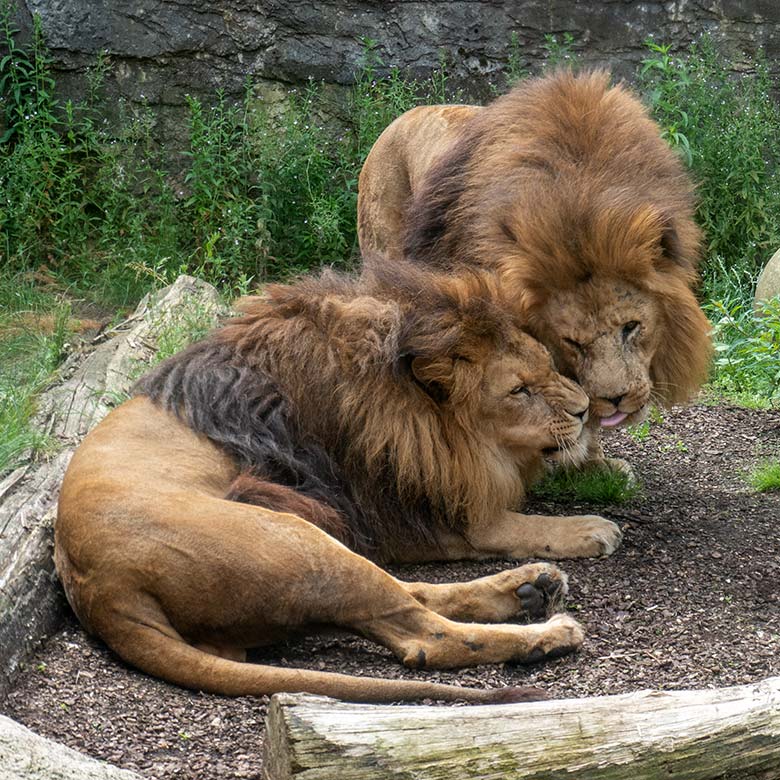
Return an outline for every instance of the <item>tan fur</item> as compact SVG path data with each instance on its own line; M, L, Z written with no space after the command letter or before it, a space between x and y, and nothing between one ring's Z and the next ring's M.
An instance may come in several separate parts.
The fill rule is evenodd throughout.
M676 154L670 150L640 102L623 86L610 87L608 74L598 71L575 76L565 70L541 79L529 80L488 106L435 106L415 108L398 118L382 134L368 156L359 179L358 232L363 253L382 252L384 257L367 263L368 268L405 255L422 264L451 269L479 266L494 269L523 325L550 349L561 372L578 380L590 397L592 425L619 412L626 415L624 425L642 420L652 401L671 405L688 399L705 379L710 358L709 325L692 292L697 280L700 234L693 220L693 187ZM594 437L593 454L601 452Z
M62 487L55 531L55 562L69 600L80 621L130 664L179 685L230 695L306 691L355 700L435 698L488 701L502 694L423 682L381 680L241 663L246 650L320 623L355 631L388 647L409 667L447 668L507 661L529 661L575 649L584 637L577 622L560 614L536 625L503 624L526 611L529 588L550 612L565 589L565 576L552 564L531 564L472 582L438 585L400 582L311 523L293 514L224 499L242 472L236 459L143 395L118 407L86 439L74 455ZM230 345L236 360L270 373L281 390L300 411L298 422L312 435L347 438L368 484L379 450L394 452L397 473L412 495L420 488L466 509L467 527L441 528L438 544L429 549L411 548L398 538L385 549L396 560L459 558L598 555L611 552L621 539L616 525L597 517L551 518L519 515L508 504L522 496L524 470L536 470L543 449L563 445L570 458L584 456L582 414L588 398L572 383L554 372L547 352L521 331L487 322L491 311L465 282L446 282L444 307L417 295L415 303L380 300L349 288L326 291L327 281L270 289L266 298L246 302L247 315L211 336L217 346ZM412 377L388 370L387 357L413 350ZM433 383L449 395L435 402L425 389ZM520 382L528 392L511 393ZM306 500L293 504L306 512ZM342 423L332 429L329 416Z

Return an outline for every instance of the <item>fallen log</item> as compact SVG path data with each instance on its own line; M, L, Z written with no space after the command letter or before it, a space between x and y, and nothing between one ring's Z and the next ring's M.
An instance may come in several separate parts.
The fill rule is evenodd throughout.
M35 734L28 729L12 720L0 715L0 776L4 780L144 780L140 775L94 759L79 753L63 745Z
M6 693L18 668L42 637L54 630L63 613L64 602L52 562L52 526L60 484L73 452L81 440L128 392L155 354L160 339L195 320L216 322L218 314L224 311L216 291L212 286L191 277L181 276L172 286L143 299L131 317L100 336L85 354L73 354L61 368L58 381L39 398L35 423L56 444L57 456L37 462L32 453L24 464L0 481L0 701Z
M642 691L632 694L518 704L458 707L359 705L299 694L278 694L272 699L267 718L264 765L265 780L389 780L393 778L437 780L476 778L483 780L656 780L661 777L679 780L738 780L780 778L780 676L756 684L709 690L683 691Z

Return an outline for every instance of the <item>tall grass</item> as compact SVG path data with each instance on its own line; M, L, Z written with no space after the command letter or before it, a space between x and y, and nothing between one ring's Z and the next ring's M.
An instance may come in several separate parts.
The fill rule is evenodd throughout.
M763 265L780 245L780 107L771 93L772 86L765 62L761 56L754 62L752 75L739 77L734 74L731 63L718 52L710 38L704 37L686 53L672 56L669 46L649 43L650 55L644 62L642 70L643 84L650 103L671 144L678 147L698 182L699 207L697 217L706 237L707 249L703 274L703 298L723 300L749 295Z
M420 102L445 101L449 95L445 64L425 82L406 79L395 68L380 77L381 62L374 41L364 41L364 60L345 106L337 106L315 82L289 92L283 110L271 112L256 97L251 81L247 81L243 102L232 103L221 92L210 106L193 97L187 98L189 143L185 150L157 149L152 142L154 116L120 105L120 121L109 127L101 113L103 83L111 62L101 56L89 73L89 94L83 102L59 102L37 19L31 43L18 46L7 0L1 0L0 14L9 54L0 64L0 84L5 102L7 131L0 144L0 180L7 198L0 209L1 253L6 269L17 272L41 266L88 294L97 288L99 298L123 302L139 296L150 285L171 281L178 273L190 272L230 290L243 291L253 282L284 277L322 264L349 265L356 251L355 215L358 171L377 136L394 117ZM184 158L183 188L173 189L172 160ZM335 109L347 115L339 129L331 119Z
M16 465L29 455L46 451L52 444L44 433L29 423L34 414L36 394L45 386L64 353L69 335L68 325L70 309L67 303L41 291L28 279L17 277L10 279L0 277L0 474Z

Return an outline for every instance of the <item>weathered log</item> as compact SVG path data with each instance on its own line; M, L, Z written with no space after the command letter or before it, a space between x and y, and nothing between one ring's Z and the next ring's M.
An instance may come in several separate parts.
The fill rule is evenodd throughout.
M640 780L673 777L677 780L780 778L780 676L752 685L697 691L643 691L631 694L519 704L458 707L355 705L314 696L282 694L273 697L267 719L264 768L266 780L361 780L478 778L482 780L587 780Z
M57 456L42 462L29 461L0 481L0 699L5 695L19 665L41 638L55 628L62 614L63 601L52 562L52 526L60 484L72 454L81 439L123 398L154 355L158 341L177 322L187 323L194 317L215 321L222 309L216 289L205 283L184 275L168 288L143 300L130 318L98 338L87 356L73 354L60 369L60 382L41 395L35 423L56 441Z
M0 715L0 776L5 780L143 780L138 774L124 770L81 754L65 746L35 734L30 730L8 718Z

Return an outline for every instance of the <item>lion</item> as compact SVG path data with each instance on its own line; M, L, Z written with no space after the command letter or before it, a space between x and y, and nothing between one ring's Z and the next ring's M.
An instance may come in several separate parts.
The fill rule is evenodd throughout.
M701 238L694 220L694 188L678 155L670 148L638 99L622 86L610 86L609 73L597 70L576 75L567 70L528 80L485 107L465 105L424 106L410 110L391 123L371 149L359 177L358 230L361 249L369 258L406 257L436 269L493 268L524 328L549 348L560 371L580 384L590 397L590 424L595 430L642 422L652 404L671 405L688 400L706 378L711 354L708 322L694 297ZM606 465L597 435L591 437L590 462Z
M84 628L103 639L128 664L177 685L227 695L255 695L303 691L357 701L420 699L510 700L523 697L523 690L486 691L424 682L376 679L244 663L247 651L313 625L331 625L357 633L388 647L408 667L438 669L508 661L530 662L572 651L584 641L582 627L568 615L553 612L566 590L566 576L551 562L533 563L469 582L438 584L399 581L374 562L536 557L561 558L609 554L621 540L618 526L597 516L545 517L515 513L528 482L543 468L544 457L584 458L588 398L577 385L555 372L548 351L513 324L492 282L475 277L438 281L414 271L392 286L387 279L371 293L362 283L329 273L288 286L274 285L242 304L243 315L157 367L138 384L137 395L111 412L77 448L62 485L55 531L55 563L69 601ZM510 624L517 616L548 617L543 623Z

